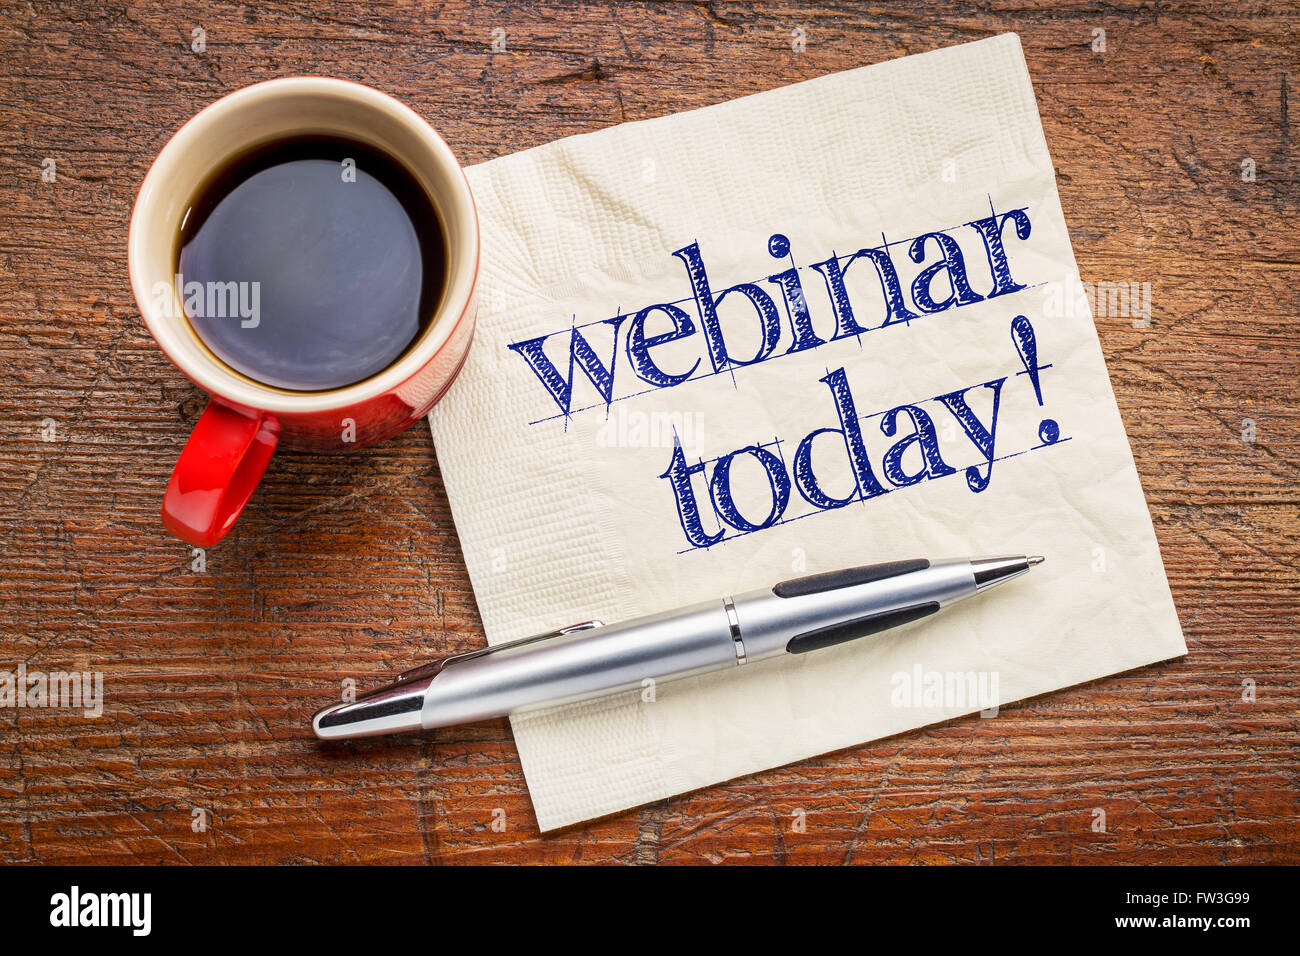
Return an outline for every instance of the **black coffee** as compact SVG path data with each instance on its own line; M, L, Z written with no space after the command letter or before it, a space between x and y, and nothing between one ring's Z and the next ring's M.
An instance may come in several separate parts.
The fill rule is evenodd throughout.
M286 389L308 391L338 388L364 380L394 363L420 336L434 315L446 276L445 244L438 216L426 193L400 163L368 146L336 138L304 137L281 140L244 154L224 166L199 189L181 225L177 266L186 316L201 339L225 363L259 382Z

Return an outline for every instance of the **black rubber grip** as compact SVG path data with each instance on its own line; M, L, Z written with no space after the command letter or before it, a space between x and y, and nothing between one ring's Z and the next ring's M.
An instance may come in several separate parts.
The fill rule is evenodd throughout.
M851 568L807 576L779 583L773 587L773 592L780 598L792 598L876 581L929 568L930 562L926 559L913 559Z
M860 618L799 634L790 639L785 650L790 653L803 653L842 643L906 624L937 612L940 608L939 602L929 602Z

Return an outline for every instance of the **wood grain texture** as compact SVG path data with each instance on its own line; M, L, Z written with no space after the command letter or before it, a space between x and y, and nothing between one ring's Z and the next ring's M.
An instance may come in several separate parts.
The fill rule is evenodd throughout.
M7 862L665 862L913 863L1300 862L1300 251L1300 193L1292 116L1300 57L1297 4L1221 3L818 4L701 2L488 4L294 0L282 3L0 0L0 668L103 670L106 712L96 721L57 711L0 709L0 860ZM763 773L541 838L506 721L387 742L320 748L304 720L350 676L363 685L433 653L472 649L484 640L427 429L347 458L280 454L237 529L195 574L189 550L160 530L160 490L204 400L152 345L127 287L124 244L133 195L153 155L186 118L216 97L258 80L298 73L344 76L393 92L431 120L468 164L622 121L653 117L1011 29L1022 37L1083 279L1153 283L1153 326L1136 330L1128 317L1098 317L1098 327L1189 645L1188 657L1009 707L996 720L965 719ZM206 52L189 49L194 27L206 30ZM40 178L45 157L57 160L57 182ZM505 29L506 52L490 51L493 29ZM1092 50L1093 28L1106 30L1106 52ZM1241 181L1246 157L1256 161L1257 182ZM806 30L805 52L790 49L795 27ZM1094 809L1106 810L1107 832L1093 832ZM1256 422L1256 442L1242 442L1243 419ZM205 832L192 829L195 808L209 815Z

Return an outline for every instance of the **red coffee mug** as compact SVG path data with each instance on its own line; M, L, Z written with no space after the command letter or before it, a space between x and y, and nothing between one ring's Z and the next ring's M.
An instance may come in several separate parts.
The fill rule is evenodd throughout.
M134 294L149 331L174 364L211 397L175 467L162 503L162 523L182 540L204 547L217 543L233 525L252 494L277 446L320 452L347 452L387 439L424 417L448 388L462 366L472 338L479 259L479 232L474 203L462 169L446 143L414 111L383 93L352 82L326 78L294 77L259 83L222 98L193 117L167 142L144 179L132 213L128 246L129 270ZM447 243L447 280L435 316L417 342L394 364L362 382L330 391L295 392L259 383L222 363L199 338L186 319L176 284L176 244L182 220L197 188L232 157L271 140L302 135L332 135L365 142L401 162L426 191L440 216Z

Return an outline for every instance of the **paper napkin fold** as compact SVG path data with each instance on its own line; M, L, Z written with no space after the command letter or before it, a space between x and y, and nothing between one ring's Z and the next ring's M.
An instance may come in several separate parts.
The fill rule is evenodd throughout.
M513 727L541 829L550 830L699 787L1186 653L1185 646L1055 190L1055 178L1017 36L1006 35L813 80L697 111L580 135L469 169L482 223L483 266L477 335L462 375L430 417L440 465L489 642L498 643L595 617L611 621L755 588L805 573L900 558L1043 552L1049 560L1027 577L924 622L826 650L512 718Z

